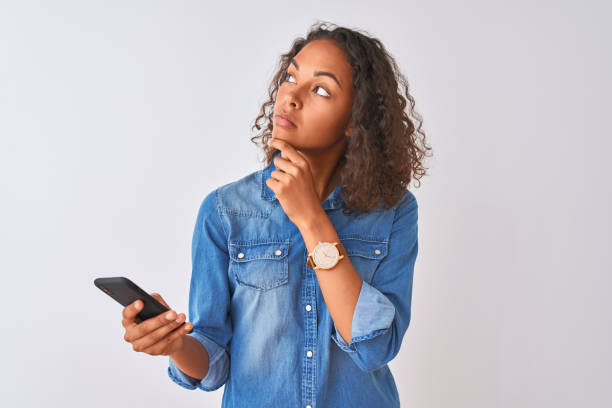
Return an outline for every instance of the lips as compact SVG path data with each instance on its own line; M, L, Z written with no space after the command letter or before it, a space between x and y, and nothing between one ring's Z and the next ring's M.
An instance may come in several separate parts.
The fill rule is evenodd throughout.
M275 114L275 122L280 125L282 126L295 128L297 127L294 122L293 122L286 116L279 114Z

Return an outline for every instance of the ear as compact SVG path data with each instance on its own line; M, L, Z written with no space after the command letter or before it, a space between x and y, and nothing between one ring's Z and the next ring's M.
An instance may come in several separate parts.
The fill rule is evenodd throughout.
M351 135L352 129L352 124L349 124L345 130L344 134L348 137L352 136Z

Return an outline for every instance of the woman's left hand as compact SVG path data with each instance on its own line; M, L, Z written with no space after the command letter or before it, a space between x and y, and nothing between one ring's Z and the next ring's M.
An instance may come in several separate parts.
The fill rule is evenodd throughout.
M281 151L281 156L274 158L275 170L271 172L271 177L265 180L268 187L274 192L286 214L294 224L299 227L306 225L311 220L315 219L319 212L323 210L320 200L315 190L312 174L309 163L301 152L285 141L272 138L267 144Z

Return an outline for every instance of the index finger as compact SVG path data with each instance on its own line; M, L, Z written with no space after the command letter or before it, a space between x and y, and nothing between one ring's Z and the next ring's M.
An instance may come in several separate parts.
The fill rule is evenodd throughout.
M163 326L165 326L169 324L178 323L181 318L180 314L177 314L174 310L170 310L157 315L145 320L138 324L133 327L131 338L131 341L137 340L147 335Z
M301 154L290 144L285 141L275 138L269 139L268 145L277 149L281 151L281 157L289 159L292 162L299 165L303 165L307 163Z

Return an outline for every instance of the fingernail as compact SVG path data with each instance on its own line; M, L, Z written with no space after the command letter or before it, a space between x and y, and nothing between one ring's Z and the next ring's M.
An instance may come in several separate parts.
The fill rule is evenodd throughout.
M182 317L180 316L174 321L177 323L179 323L181 321Z
M140 302L138 301L137 300L134 304L134 308L139 308L140 306Z
M168 312L166 315L166 319L168 320L172 320L173 319L172 312Z

